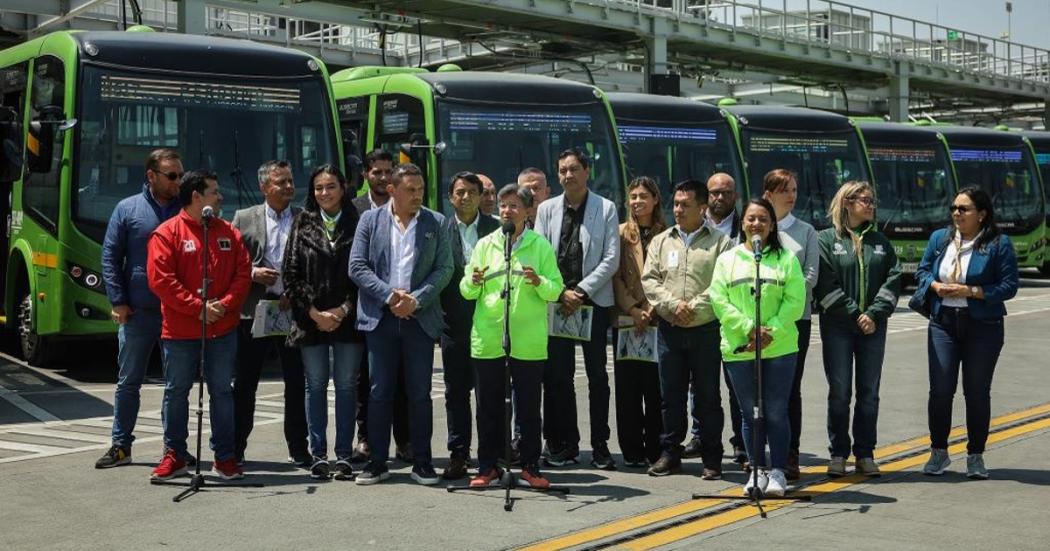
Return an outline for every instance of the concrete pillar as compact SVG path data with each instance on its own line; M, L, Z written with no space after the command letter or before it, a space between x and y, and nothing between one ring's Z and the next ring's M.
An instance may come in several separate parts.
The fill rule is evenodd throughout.
M897 122L907 122L909 113L909 77L903 74L900 66L900 62L895 62L895 74L890 77L888 101L891 120Z
M645 76L643 85L646 93L652 93L651 84L651 75L662 75L668 73L667 56L667 39L663 36L649 36L645 38L646 50Z
M204 35L206 32L206 9L204 0L180 0L177 4L177 12L178 22L177 29L179 33L187 34Z

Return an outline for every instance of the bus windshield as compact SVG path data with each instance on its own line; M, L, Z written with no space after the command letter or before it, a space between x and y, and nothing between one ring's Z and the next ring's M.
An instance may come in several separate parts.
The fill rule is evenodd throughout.
M934 229L947 225L950 221L948 206L953 197L955 188L947 153L944 147L940 145L896 146L868 141L868 152L877 188L879 204L878 214L881 228L889 237L924 236Z
M1039 147L1035 147L1036 153L1036 161L1040 171L1043 183L1044 193L1044 199L1046 203L1046 215L1047 223L1050 224L1050 148L1044 149Z
M142 73L85 65L82 70L77 175L78 193L74 194L73 215L77 227L87 235L101 242L109 217L118 201L141 190L145 177L144 161L151 150L161 147L175 148L181 155L185 170L207 169L217 173L223 198L222 216L230 220L235 210L261 203L256 169L270 159L287 159L292 165L297 201L305 197L309 174L318 164L337 163L338 157L325 83L322 78L259 81L250 79L188 77Z
M546 173L552 196L561 193L556 171L558 153L570 147L579 147L589 152L592 159L590 189L621 206L623 180L617 144L612 134L612 126L606 108L600 104L576 106L549 106L533 108L506 108L446 101L438 101L438 142L444 141L447 147L438 158L439 191L441 210L447 214L452 212L447 196L448 179L457 172L468 171L485 174L492 179L498 189L507 183L516 182L517 174L524 168L537 167Z
M776 132L764 130L745 129L742 135L745 154L748 162L749 178L756 190L760 189L764 175L771 170L780 168L794 171L798 178L798 192L796 204L793 214L798 218L811 224L818 230L831 226L826 213L829 204L839 186L847 181L858 180L870 180L858 136L852 131L833 133Z
M618 123L617 127L630 177L648 176L656 181L662 196L662 205L668 220L672 209L672 190L675 183L689 179L705 182L713 173L724 172L730 174L738 183L742 183L735 148L735 141L727 123L698 125L670 125L654 123L647 124L631 121Z
M1035 167L1026 145L1015 147L981 148L952 148L951 155L959 180L960 188L971 186L981 187L991 196L998 224L1007 234L1020 234L1029 232L1037 225L1043 222L1043 202L1042 191L1039 186Z

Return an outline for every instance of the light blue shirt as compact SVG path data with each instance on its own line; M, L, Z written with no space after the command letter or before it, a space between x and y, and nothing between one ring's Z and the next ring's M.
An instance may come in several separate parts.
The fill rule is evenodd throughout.
M482 215L479 210L472 223L466 224L461 221L457 215L455 215L456 222L463 249L463 258L468 262L479 239L478 234L479 219Z
M283 256L292 225L293 218L291 208L285 208L280 214L273 210L269 205L265 203L266 244L264 252L264 266L280 271L283 261ZM267 288L267 292L279 295L283 293L283 275L277 279L275 284Z

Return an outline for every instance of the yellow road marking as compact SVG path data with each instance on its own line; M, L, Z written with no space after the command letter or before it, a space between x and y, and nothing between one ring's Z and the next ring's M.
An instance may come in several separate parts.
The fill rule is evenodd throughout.
M710 499L688 501L611 522L519 548L520 551L550 551L570 548L597 541L711 507L724 504L724 500ZM930 442L928 435L876 449L874 453L876 459L895 455L924 446L928 446ZM1050 412L1050 402L998 417L991 420L991 428ZM811 466L802 469L802 473L811 474L825 472L826 466ZM949 438L956 438L967 433L964 425L952 429ZM740 490L737 486L719 493L722 495L740 495Z
M678 541L759 515L758 509L748 506L726 512L675 527L619 545L617 549L640 551L651 549ZM807 487L796 495L822 496L865 481L867 477L860 475L853 475ZM1050 427L1050 419L1041 419L989 435L988 444L996 443ZM879 467L883 473L897 472L923 464L928 460L929 454L925 453L895 461ZM786 507L794 503L787 500L769 500L764 503L764 509L768 512ZM955 455L966 451L966 441L948 447L949 454Z

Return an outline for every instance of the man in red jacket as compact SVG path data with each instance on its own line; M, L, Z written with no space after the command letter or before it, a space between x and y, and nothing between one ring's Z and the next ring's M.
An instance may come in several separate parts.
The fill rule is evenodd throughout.
M162 328L161 339L166 384L162 406L165 454L150 477L165 480L186 473L188 426L188 396L197 374L200 360L202 309L205 317L205 378L208 386L211 427L210 444L215 456L212 472L226 480L241 478L243 474L236 461L234 445L234 407L232 395L232 382L236 364L237 332L241 307L250 288L250 259L239 232L218 216L222 199L215 174L203 171L192 171L185 174L180 183L179 198L182 210L155 230L148 243L147 271L149 287L161 300ZM201 297L204 226L208 223L208 284L206 300ZM216 215L205 221L202 214L208 206Z

